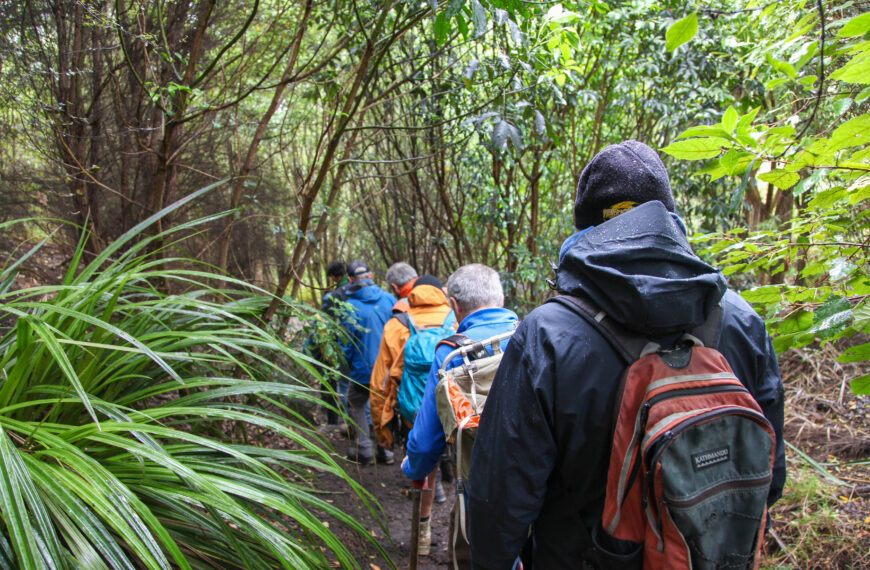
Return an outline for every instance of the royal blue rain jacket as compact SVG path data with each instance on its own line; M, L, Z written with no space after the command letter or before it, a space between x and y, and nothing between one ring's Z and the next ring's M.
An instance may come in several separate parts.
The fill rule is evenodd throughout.
M619 382L625 363L598 330L560 303L547 303L530 312L510 341L487 399L474 446L468 484L470 536L474 569L509 569L528 538L531 525L534 570L580 569L589 541L589 530L601 519ZM780 496L786 478L783 439L783 389L776 357L763 321L739 295L726 289L724 276L694 255L682 231L660 202L648 202L582 234L563 256L557 271L557 289L567 294L585 293L610 316L625 327L643 333L664 346L672 345L683 332L701 325L720 300L723 311L718 347L772 424L777 437L774 473L768 499L770 505Z
M402 464L403 472L413 480L421 480L435 469L446 446L445 434L437 413L435 391L438 381L438 372L448 354L454 350L452 346L442 345L437 348L433 362L429 372L423 398L407 443L407 452L408 462ZM457 331L476 341L484 340L515 329L518 321L517 314L506 308L488 308L473 312L462 320ZM458 366L463 360L457 356L447 367ZM506 340L501 343L503 348L507 344Z
M378 354L384 325L392 316L392 307L396 302L396 298L376 285L368 279L356 282L346 289L347 296L346 300L354 309L351 315L344 318L342 324L349 333L349 337L343 347L346 359L350 368L350 378L360 384L369 385L371 372Z

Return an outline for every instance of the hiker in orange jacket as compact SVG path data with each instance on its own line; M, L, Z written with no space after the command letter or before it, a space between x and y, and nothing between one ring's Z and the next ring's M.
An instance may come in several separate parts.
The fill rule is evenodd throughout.
M394 316L385 325L378 355L373 368L370 385L371 391L370 399L372 418L378 443L390 451L395 444L391 428L397 404L398 388L402 380L404 357L403 348L411 335L410 329ZM419 327L441 325L451 310L438 279L430 275L425 275L416 279L414 286L407 295L408 313ZM404 419L409 430L413 422L409 419Z

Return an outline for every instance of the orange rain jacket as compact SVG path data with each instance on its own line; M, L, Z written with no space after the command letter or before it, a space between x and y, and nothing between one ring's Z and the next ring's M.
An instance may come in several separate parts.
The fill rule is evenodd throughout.
M398 394L398 388L402 378L404 359L404 345L410 337L410 330L394 317L385 324L378 355L373 368L370 384L371 393L370 398L372 420L379 444L388 449L392 449L394 443L390 425L395 416ZM451 310L443 292L435 286L423 284L413 287L407 298L409 307L408 312L418 327L430 325L441 325Z

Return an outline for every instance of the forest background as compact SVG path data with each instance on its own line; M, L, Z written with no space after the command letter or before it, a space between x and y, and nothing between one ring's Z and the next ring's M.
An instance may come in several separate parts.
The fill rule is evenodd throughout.
M48 0L29 2L2 0L0 6L0 241L5 261L0 277L5 379L0 391L1 444L21 451L23 466L32 460L33 434L49 425L79 426L84 417L97 430L152 405L176 424L172 434L122 430L154 445L199 429L238 448L230 457L253 453L243 429L226 428L226 422L288 422L287 438L305 423L286 399L310 400L306 381L318 373L296 345L283 346L288 323L327 341L335 333L311 308L328 287L323 268L332 259L365 259L379 274L399 259L442 278L464 263L481 262L500 269L510 307L523 314L549 296L550 264L571 227L574 186L585 163L605 145L633 137L663 151L679 206L699 254L716 264L767 320L778 354L795 354L827 384L796 389L833 393L837 408L867 416L870 304L868 200L870 189L870 3L857 1L535 2L520 0L316 0ZM45 522L5 519L7 541L0 549L12 561L28 543L41 556L64 558L71 542L93 555L177 561L199 551L204 560L224 556L204 540L172 549L182 523L137 544L136 525L119 519L109 523L122 546L90 542L61 524L63 539L45 542L58 509L45 506ZM870 438L861 423L848 442L848 462L793 447L809 474L801 481L815 517L845 492L847 506L866 493ZM302 534L352 566L351 556L303 511L330 507L312 495L303 509L280 515L295 520ZM269 377L267 408L225 402L230 383ZM45 491L32 497L10 482L8 466L3 514L45 502L49 483L34 475L24 480ZM867 559L870 519L844 521ZM70 480L67 507L105 509ZM245 556L276 556L255 543L253 529L235 564L255 568ZM294 443L319 458L318 469L342 470L313 444ZM234 397L262 398L262 385L234 384ZM847 419L847 414L816 407L816 424ZM105 363L124 352L142 357L134 372L123 358L114 370ZM198 523L228 536L235 531L206 518L197 502ZM222 412L191 428L205 401ZM99 369L121 371L130 382L122 387ZM180 390L190 408L165 409ZM253 470L272 473L277 457L265 458ZM842 527L820 531L828 541L842 540ZM197 355L194 365L168 361L179 354ZM184 382L200 377L203 399ZM296 566L322 556L309 547ZM230 328L210 329L218 321L243 328L233 337ZM145 390L141 381L159 378L162 388ZM838 469L866 469L851 481ZM208 476L193 487L216 492ZM40 394L36 411L21 402ZM280 352L283 370L265 353ZM88 434L75 453L94 443ZM178 477L180 466L160 465ZM138 429L154 418L136 417Z

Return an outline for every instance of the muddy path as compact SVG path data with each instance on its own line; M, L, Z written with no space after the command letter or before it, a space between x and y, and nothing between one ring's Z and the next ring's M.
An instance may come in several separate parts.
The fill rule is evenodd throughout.
M367 527L398 569L409 568L410 536L412 502L410 492L410 481L402 472L399 464L401 460L400 453L396 453L396 462L392 465L377 464L362 466L344 460L344 454L348 446L348 441L342 431L331 425L321 427L320 431L331 443L337 458L341 458L347 473L368 490L378 502L383 511L381 521L386 523L386 528L382 528L377 519L356 495L347 483L334 477L319 476L316 486L323 496ZM448 501L433 505L431 528L432 534L432 545L430 555L419 559L418 570L444 569L450 567L447 550L449 516L455 492L453 482L443 484ZM357 561L363 569L374 570L391 568L391 564L376 548L351 530L339 525L331 525L332 529L354 554Z

